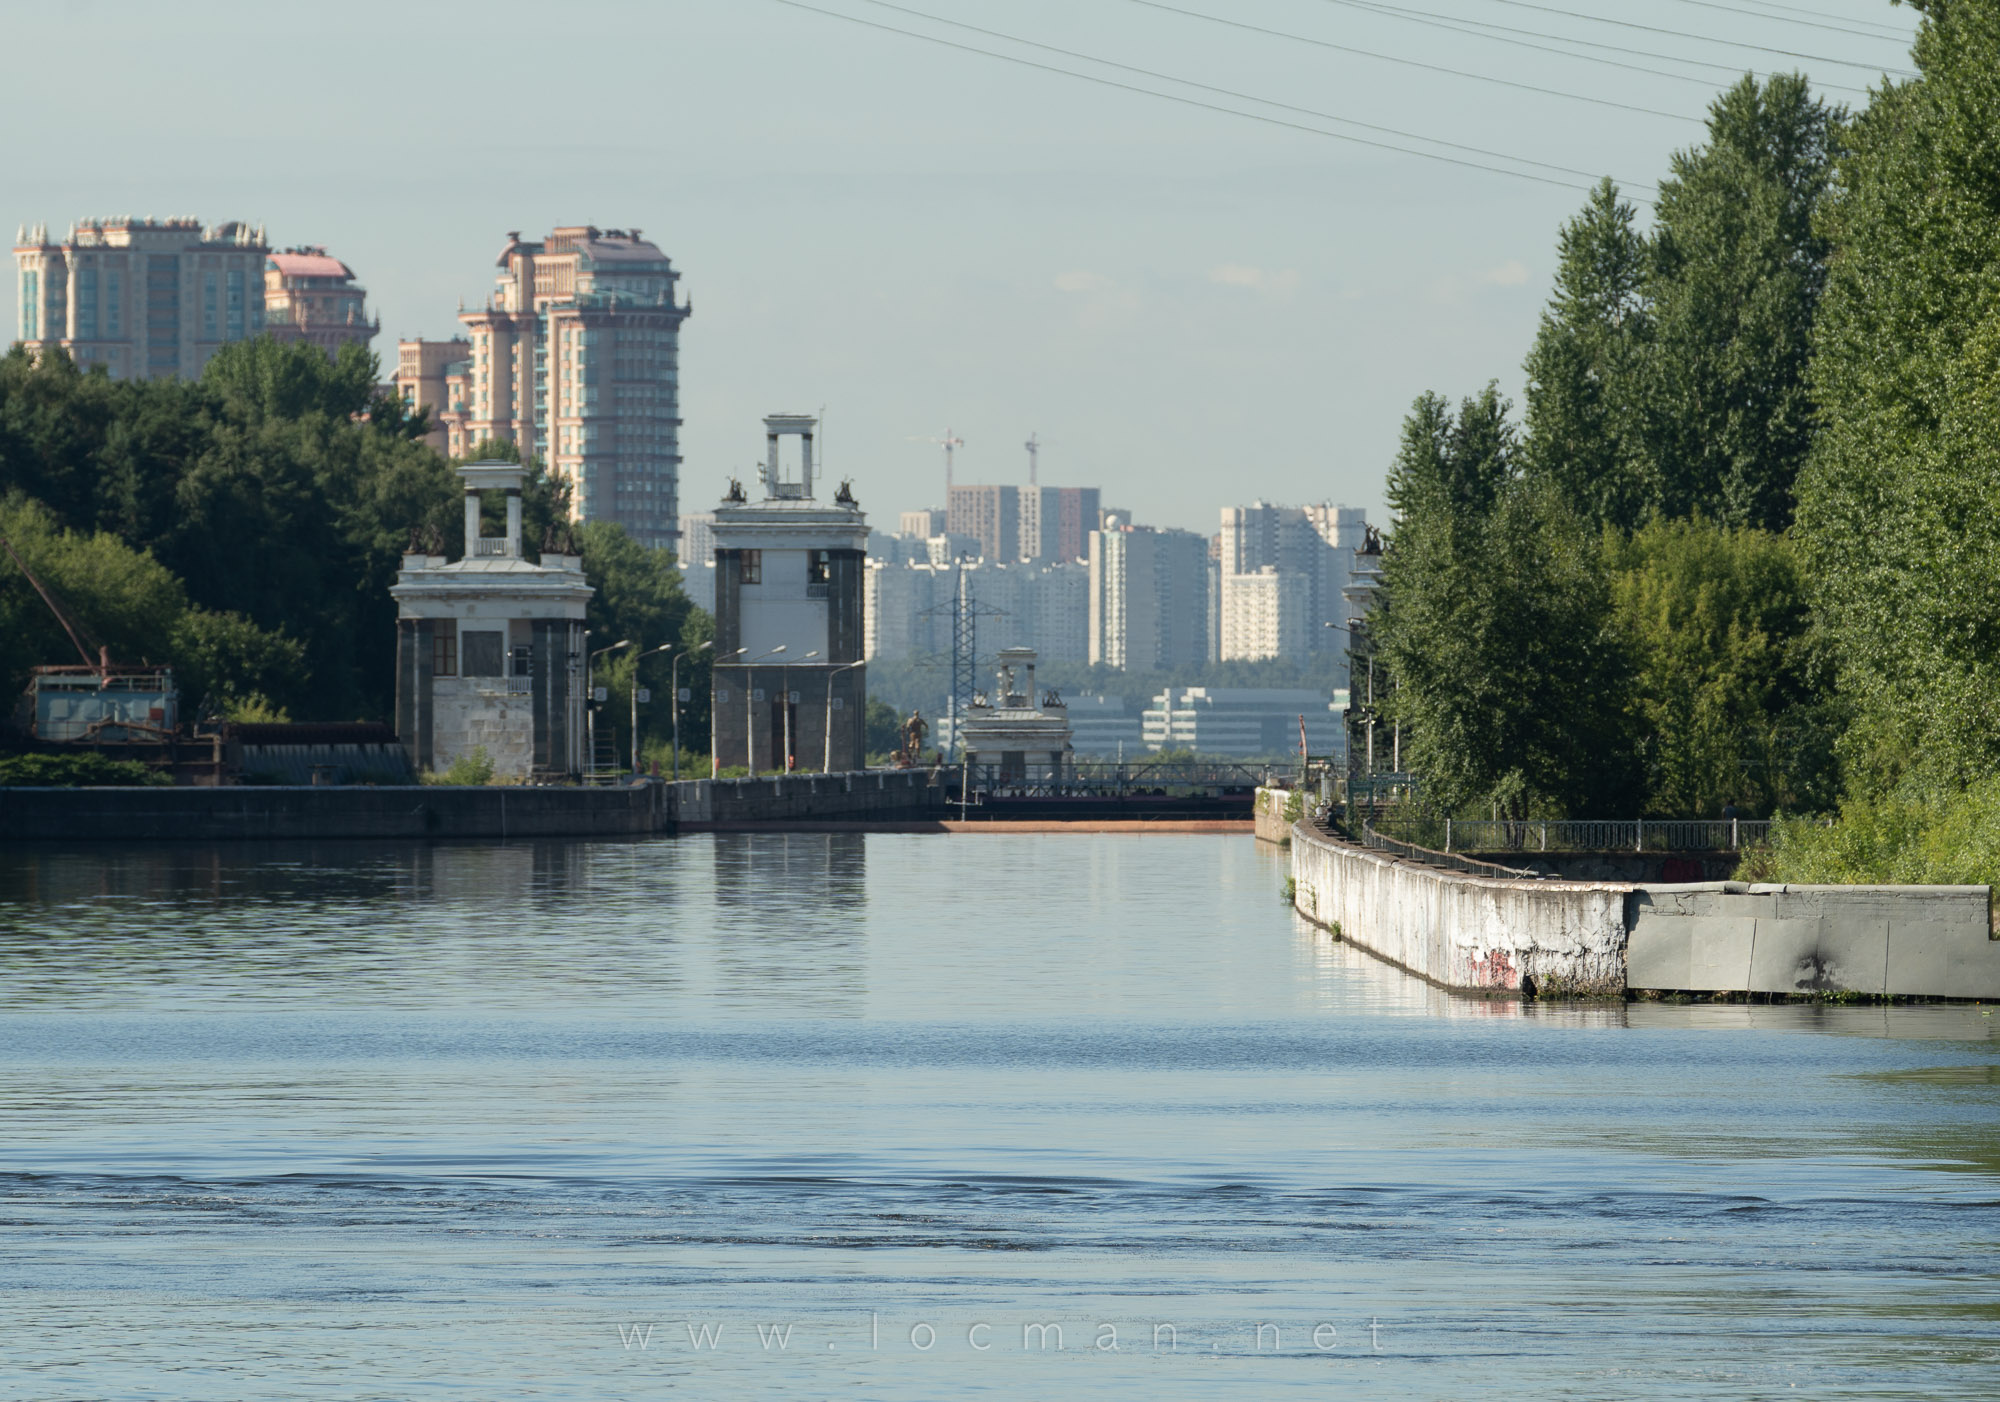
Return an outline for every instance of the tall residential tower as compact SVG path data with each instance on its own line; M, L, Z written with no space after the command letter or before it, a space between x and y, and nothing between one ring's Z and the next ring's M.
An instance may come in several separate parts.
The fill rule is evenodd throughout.
M120 218L79 221L64 241L50 241L46 227L22 228L15 247L19 283L18 339L30 353L60 346L84 369L102 365L113 379L196 378L219 346L257 336L264 328L264 280L268 250L261 227L231 221L207 228L192 218Z
M662 250L632 230L570 225L535 243L511 232L498 260L497 290L483 308L459 313L472 348L464 440L506 439L572 483L574 511L581 520L614 520L647 547L672 547L677 536L679 463L678 334L692 307L676 299L677 272Z

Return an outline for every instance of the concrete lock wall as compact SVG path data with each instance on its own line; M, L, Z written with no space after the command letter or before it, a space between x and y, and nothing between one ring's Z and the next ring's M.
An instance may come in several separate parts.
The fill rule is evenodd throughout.
M1426 866L1346 843L1302 822L1292 828L1291 858L1295 908L1318 924L1336 927L1346 939L1429 980L1452 988L1521 991L1600 996L1624 991L1624 888L1592 883L1475 878Z
M1296 909L1319 924L1337 925L1344 938L1443 986L1468 989L1534 989L1543 993L1612 993L1631 990L1784 994L1860 993L1869 995L2000 1000L2000 942L1992 939L1991 888L1755 885L1733 882L1682 884L1503 880L1459 874L1360 847L1302 823L1293 828L1292 861Z
M942 811L942 793L927 770L824 775L802 774L741 781L650 783L619 787L269 786L125 788L0 788L0 841L118 842L271 840L305 838L488 838L636 836L735 824L922 818Z

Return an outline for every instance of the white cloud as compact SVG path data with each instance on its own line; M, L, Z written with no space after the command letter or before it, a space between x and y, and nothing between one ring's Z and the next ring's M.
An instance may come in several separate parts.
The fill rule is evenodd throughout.
M1510 260L1482 274L1482 281L1490 284L1502 286L1521 286L1527 284L1529 271L1525 264L1518 260Z
M1101 274L1086 270L1072 270L1061 273L1055 278L1054 285L1060 291L1068 293L1087 293L1104 291L1112 286L1111 280Z
M1208 277L1212 283L1278 295L1289 294L1299 286L1300 276L1297 269L1269 270L1253 265L1223 264L1210 269Z

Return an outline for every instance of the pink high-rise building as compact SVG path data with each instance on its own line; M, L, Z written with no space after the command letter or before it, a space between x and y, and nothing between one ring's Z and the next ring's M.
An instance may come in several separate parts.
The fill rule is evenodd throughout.
M365 304L366 290L355 282L352 271L323 247L311 246L275 251L266 259L263 278L264 326L269 335L282 342L302 342L318 346L332 358L341 345L352 342L366 347L379 330L379 321L370 322Z

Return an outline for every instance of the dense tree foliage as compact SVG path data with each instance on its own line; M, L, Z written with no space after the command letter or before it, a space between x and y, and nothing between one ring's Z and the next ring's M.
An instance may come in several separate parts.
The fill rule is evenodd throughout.
M420 441L427 425L395 398L376 395L376 359L353 345L331 360L314 347L259 340L223 347L198 381L113 381L100 371L86 374L58 351L31 358L17 348L0 362L0 529L116 660L171 663L190 712L317 720L388 719L393 702L395 606L388 592L413 529L434 530L454 557L462 546L461 487L449 464ZM599 645L629 635L649 648L671 639L691 648L707 637L708 620L686 600L669 552L643 549L616 526L598 523L575 532L588 578L598 590L589 615ZM32 664L78 660L57 621L10 562L0 561L0 685L15 693ZM550 527L569 519L568 485L531 465L523 505L525 543L531 558ZM698 699L683 714L683 730L706 748L706 655L680 675ZM664 738L672 730L663 692L646 733ZM481 443L472 456L519 461L513 444ZM499 533L505 506L496 494L485 503L488 532ZM630 658L611 680L629 687Z
M1525 431L1517 443L1495 392L1465 402L1455 418L1434 394L1417 399L1387 485L1395 522L1376 627L1380 660L1395 677L1388 711L1404 725L1404 749L1437 806L1518 813L1713 815L1732 801L1750 812L1833 801L1832 736L1840 710L1826 698L1798 562L1783 535L1816 421L1807 364L1831 246L1814 217L1827 200L1843 115L1815 100L1800 77L1739 82L1713 103L1706 144L1674 156L1650 232L1607 180L1560 232L1554 290L1528 357Z
M1404 762L1425 775L1431 799L1448 811L1484 799L1513 815L1590 813L1618 806L1626 760L1618 742L1623 656L1610 629L1610 596L1595 539L1549 482L1521 476L1506 405L1492 388L1463 402L1455 416L1436 395L1416 401L1388 484L1399 527L1383 567L1384 603L1372 626L1380 662L1397 682L1387 713L1405 727Z
M1716 816L1730 803L1747 812L1828 808L1836 798L1832 754L1838 714L1815 687L1822 674L1809 633L1804 583L1792 545L1784 536L1748 528L1719 528L1699 520L1657 520L1628 537L1607 532L1604 548L1620 646L1629 659L1628 742L1643 767L1643 796L1626 808L1659 816Z
M1704 512L1726 524L1781 529L1791 521L1793 486L1810 447L1814 413L1806 378L1813 320L1824 286L1829 249L1814 220L1828 189L1842 114L1812 98L1804 77L1776 74L1761 86L1747 77L1712 105L1707 146L1673 156L1671 177L1661 182L1649 285L1652 345L1647 361L1647 425L1657 510L1674 519Z
M375 360L352 345L333 361L308 345L283 346L266 339L223 347L199 381L112 381L100 372L85 374L58 351L31 358L17 349L0 362L0 490L39 502L57 527L89 540L103 533L149 558L195 607L217 615L236 615L297 645L288 663L248 687L300 720L386 717L393 689L394 605L387 593L412 525L450 526L455 517L457 488L446 464L417 440L424 426L373 393ZM144 654L182 664L187 660L155 638Z
M1819 323L1813 381L1825 419L1801 488L1798 532L1818 608L1838 660L1840 685L1857 710L1844 750L1855 784L1882 793L1901 779L1956 788L1993 771L2000 760L2000 354L2000 5L1991 0L1930 4L1914 53L1921 77L1879 93L1855 126L1824 227L1838 250Z
M1747 77L1715 100L1706 145L1676 154L1660 189L1654 229L1642 234L1633 209L1606 180L1560 234L1554 293L1529 356L1524 468L1555 483L1585 521L1633 529L1655 514L1677 519L1700 513L1726 524L1782 530L1792 515L1794 485L1812 440L1814 410L1807 374L1812 326L1826 279L1830 245L1814 221L1829 192L1843 114L1814 99L1802 77L1777 74L1761 85Z
M92 661L100 644L118 664L172 664L186 706L195 714L269 713L303 670L303 648L294 638L261 629L241 615L191 607L183 584L150 554L132 548L108 532L83 533L59 528L48 509L17 493L0 502L0 530L15 554L66 611ZM0 557L0 682L11 708L35 665L84 662L61 623L11 557Z

